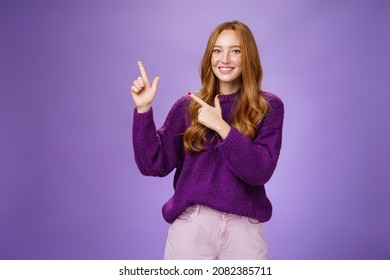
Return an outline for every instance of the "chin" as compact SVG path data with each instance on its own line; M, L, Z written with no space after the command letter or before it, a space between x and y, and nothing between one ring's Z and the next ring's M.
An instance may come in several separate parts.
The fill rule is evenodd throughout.
M217 77L220 81L228 83L230 82L234 82L241 76L227 77L218 77L217 75Z

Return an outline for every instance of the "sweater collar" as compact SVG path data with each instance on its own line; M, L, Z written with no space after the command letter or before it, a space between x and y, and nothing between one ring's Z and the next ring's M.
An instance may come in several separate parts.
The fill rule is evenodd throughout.
M232 101L236 100L236 98L238 94L241 91L236 91L238 92L234 92L229 94L218 93L220 94L222 98L221 97L221 101Z
M217 93L224 96L234 95L240 92L240 90L238 90L238 91L226 94L220 93L221 92Z

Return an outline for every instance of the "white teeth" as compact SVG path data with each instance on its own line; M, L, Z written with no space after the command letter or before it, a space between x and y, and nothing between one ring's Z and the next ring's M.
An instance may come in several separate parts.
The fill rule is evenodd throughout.
M224 71L228 71L234 69L232 68L221 68L223 67L219 68Z

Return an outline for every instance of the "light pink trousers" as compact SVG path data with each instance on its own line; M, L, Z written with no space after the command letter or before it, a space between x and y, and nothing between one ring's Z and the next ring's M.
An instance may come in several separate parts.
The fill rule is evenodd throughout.
M258 260L267 258L267 246L262 237L262 224L257 220L232 214L219 212L208 207L198 205L194 205L185 210L169 227L168 235L165 248L164 259L177 260L185 260L194 259L198 260L207 259L223 259L228 260L239 259Z

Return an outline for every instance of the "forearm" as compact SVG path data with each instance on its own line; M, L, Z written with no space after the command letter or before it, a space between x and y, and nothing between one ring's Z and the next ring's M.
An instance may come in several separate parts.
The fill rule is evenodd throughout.
M230 131L231 127L229 124L222 119L221 120L221 121L215 124L214 131L216 131L220 136L223 140L227 137Z
M275 169L278 160L281 144L281 136L280 132L276 131L264 138L260 138L253 142L247 137L234 128L232 128L225 140L220 142L218 147L224 159L226 160L232 171L237 177L251 185L264 185L271 177Z
M175 153L170 150L170 143L163 143L164 135L160 135L156 129L153 118L152 110L140 114L136 109L134 113L133 136L133 143L135 159L141 173L148 176L164 176L170 173L170 172L174 167L174 160ZM172 139L172 137L164 137L167 139ZM171 154L170 154L165 151L171 151Z
M151 103L150 105L140 106L136 106L136 109L138 113L145 113L149 111L151 107Z

